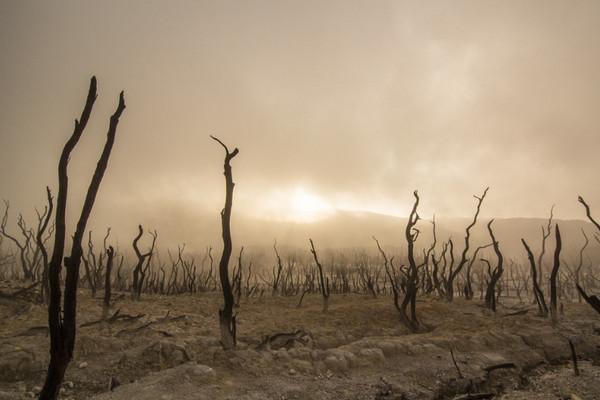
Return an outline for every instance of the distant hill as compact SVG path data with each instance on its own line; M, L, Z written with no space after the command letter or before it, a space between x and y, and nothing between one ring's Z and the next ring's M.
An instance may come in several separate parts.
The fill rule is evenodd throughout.
M338 211L327 218L311 223L303 223L268 221L255 219L238 219L234 227L234 238L238 245L253 246L272 246L274 238L280 246L308 247L310 237L318 248L374 247L373 235L383 246L406 247L405 230L407 219L374 213L362 212ZM492 228L502 251L507 257L525 257L525 252L520 238L525 239L534 252L540 252L542 237L542 228L547 226L549 220L538 218L508 218L494 220ZM590 240L587 250L588 254L597 253L600 247L594 238L594 227L585 220L554 220L551 234L546 243L546 260L551 260L555 245L554 225L559 224L563 245L562 257L576 257L585 242L582 229ZM471 223L472 218L436 218L436 234L439 247L445 241L452 237L457 257L464 247L465 228ZM488 219L478 219L472 230L471 249L491 242L487 228ZM417 225L420 232L416 245L417 248L428 248L432 242L433 237L431 220L420 220Z

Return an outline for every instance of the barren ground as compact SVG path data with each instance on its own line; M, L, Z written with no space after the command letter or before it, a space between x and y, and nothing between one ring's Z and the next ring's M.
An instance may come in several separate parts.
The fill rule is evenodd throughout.
M117 301L113 312L120 308L119 317L112 323L104 322L78 328L75 355L67 371L61 394L64 399L124 400L147 399L468 399L467 394L495 394L494 399L600 399L600 318L587 304L564 304L564 313L556 327L537 315L532 304L519 304L511 299L502 299L497 314L491 315L476 301L455 300L452 304L432 298L420 299L417 309L420 319L429 329L426 333L410 334L399 321L390 296L331 295L328 314L322 313L322 299L317 295L307 295L300 309L296 307L299 297L264 296L243 299L237 311L239 349L226 352L219 346L218 311L222 301L220 292L166 297L144 295L141 301L133 302L127 297ZM17 299L1 298L0 303L0 399L35 398L43 382L49 345L45 307ZM80 292L78 325L98 320L101 315L101 299L91 299L88 292ZM299 331L296 340L278 339L261 349L256 349L267 335ZM573 342L579 358L580 376L574 376L568 340ZM9 294L17 289L14 282L1 282L2 291ZM508 363L515 365L486 371L490 367ZM452 364L451 348L458 365ZM525 314L509 315L527 309Z

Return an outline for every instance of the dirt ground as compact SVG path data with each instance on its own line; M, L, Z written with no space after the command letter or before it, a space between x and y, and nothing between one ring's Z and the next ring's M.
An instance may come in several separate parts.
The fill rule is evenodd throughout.
M99 320L101 315L101 299L91 299L89 292L82 291L79 295L76 350L61 389L61 398L105 400L166 399L473 399L600 399L600 317L586 304L566 304L557 326L537 316L534 305L501 298L498 313L492 315L476 300L469 302L459 299L449 303L433 298L420 299L417 310L420 320L428 328L425 333L411 334L400 323L390 296L350 295L331 295L328 313L322 313L322 299L317 295L306 295L301 308L297 308L299 298L265 295L242 300L237 312L238 349L225 352L219 345L218 310L222 302L220 292L173 296L142 296L142 301L134 302L127 296L117 301L111 313L119 311L114 321L81 325ZM49 342L45 307L18 299L1 298L0 303L0 399L36 398L41 388L48 359ZM568 340L574 344L578 356L579 376L574 374ZM2 282L2 293L11 293L16 289L15 283ZM262 346L264 339L279 333L296 334L278 337Z

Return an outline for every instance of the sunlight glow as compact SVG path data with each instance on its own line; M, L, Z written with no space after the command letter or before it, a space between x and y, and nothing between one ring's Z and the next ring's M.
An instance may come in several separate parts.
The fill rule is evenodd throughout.
M297 222L302 223L314 222L324 218L331 214L335 211L335 207L325 199L301 185L289 188L275 190L266 195L257 211L258 216L272 220Z
M293 219L300 222L311 222L322 218L332 211L333 211L332 207L321 197L313 193L307 191L302 187L300 186L295 188L290 197L290 209Z

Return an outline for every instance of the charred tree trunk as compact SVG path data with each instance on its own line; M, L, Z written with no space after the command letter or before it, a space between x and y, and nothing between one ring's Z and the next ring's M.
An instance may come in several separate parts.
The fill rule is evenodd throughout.
M577 289L579 293L584 299L594 310L600 314L600 299L596 296L594 295L588 296L582 288L578 285L576 285Z
M542 286L544 281L543 275L544 271L543 264L543 258L545 254L546 248L546 242L551 233L552 227L553 213L554 205L550 209L550 214L547 225L546 227L542 226L542 237L541 250L540 254L538 258L538 286Z
M273 294L276 294L278 290L279 280L280 282L281 272L283 267L281 258L276 247L277 243L275 239L273 247L276 255L277 261L277 269L273 271Z
M557 293L556 280L558 272L560 265L560 255L562 244L560 232L558 224L556 224L555 229L556 245L554 255L554 262L553 267L550 278L550 313L552 322L556 322L558 317L557 310Z
M111 291L111 275L114 257L114 247L110 246L106 251L107 255L107 261L105 279L105 291L103 299L103 303L102 320L105 320L108 316L108 312L110 307Z
M415 202L409 216L405 232L405 237L407 241L407 256L409 264L407 274L407 279L405 295L399 309L402 322L413 332L418 332L420 327L416 314L416 298L418 287L418 270L414 256L414 243L418 237L419 231L414 227L419 219L417 212L419 201L418 191L414 191ZM407 308L410 303L410 317L407 312Z
M547 317L549 312L544 296L543 291L540 289L537 278L537 272L534 257L529 247L524 239L521 239L522 243L524 246L528 255L528 258L530 262L531 270L531 274L534 296L539 309L539 314L543 317Z
M600 299L594 295L588 296L582 288L578 284L576 285L578 292L591 307L599 313L600 313ZM585 201L580 195L577 200L584 206L586 211L586 215L590 221L596 228L599 233L600 231L600 224L592 217L589 205ZM595 236L597 241L599 239Z
M5 212L1 223L0 224L0 234L12 241L19 250L19 258L24 278L32 280L35 278L28 262L27 255L29 249L31 237L26 227L25 222L21 214L19 214L18 225L24 238L23 244L13 236L12 236L6 232L6 226L8 219L8 211L11 204L6 200L4 200L5 206Z
M236 345L236 321L233 315L234 297L229 277L228 266L232 251L232 243L230 225L234 184L232 176L232 170L230 162L240 152L236 147L231 153L225 144L215 137L210 137L222 145L226 153L224 163L224 172L226 183L226 191L225 206L221 212L222 230L222 237L224 246L219 265L219 273L224 299L224 307L219 311L221 338L221 344L225 350L234 348Z
M492 311L496 313L496 306L495 287L503 272L503 258L502 254L499 249L499 244L496 239L493 233L491 226L493 219L487 224L488 231L492 240L493 249L497 257L498 261L496 268L490 274L490 280L487 289L485 299L486 307Z
M50 297L50 291L48 278L49 274L49 259L43 238L43 234L46 230L53 211L53 199L49 188L47 187L48 210L45 216L45 219L41 227L38 231L36 237L37 244L42 256L43 269L42 270L42 288L40 294L40 300L48 304Z
M80 264L83 251L81 244L86 225L92 209L99 187L108 164L108 160L113 146L117 127L120 117L125 107L123 91L121 92L119 103L116 111L111 118L107 136L107 140L91 181L73 239L73 243L70 256L64 258L64 265L66 269L66 276L63 309L61 313L61 292L60 275L64 252L64 245L66 233L65 223L68 183L67 168L70 154L78 142L89 119L96 96L97 89L95 76L91 81L86 103L80 119L75 121L74 132L63 148L58 167L59 189L57 199L54 248L49 266L50 303L48 308L50 339L50 361L44 385L39 398L43 400L56 398L67 367L73 355L76 333L76 298Z
M323 298L323 313L326 313L328 310L328 301L330 292L329 289L329 282L324 279L323 269L322 265L319 261L316 252L312 239L309 239L311 246L311 253L312 253L318 268L321 290Z
M470 244L470 229L476 224L477 218L479 214L481 205L484 199L489 188L486 188L482 196L480 197L474 196L478 201L476 212L472 222L466 229L465 243L465 247L463 250L460 262L455 270L450 272L446 284L445 293L447 301L452 301L454 296L454 289L453 287L455 278L459 273L467 262L468 261L467 256Z
M157 235L156 230L154 233L150 232L150 233L153 238L152 244L150 250L144 254L141 253L138 246L138 242L144 233L142 225L138 225L138 233L133 242L133 247L137 257L138 261L134 269L133 274L132 294L134 300L139 300L142 292L145 275L154 250ZM146 268L144 268L144 264L146 261Z

